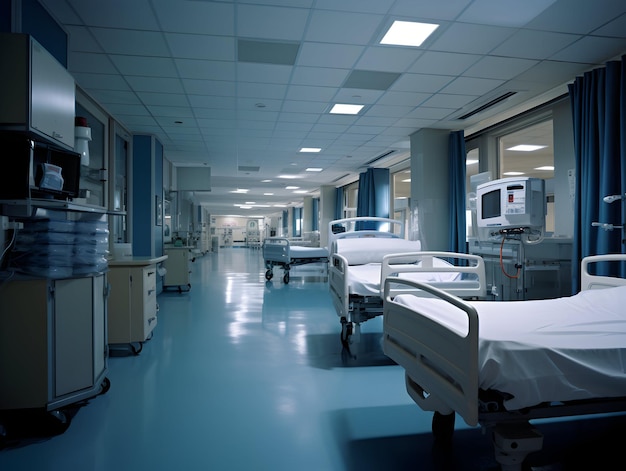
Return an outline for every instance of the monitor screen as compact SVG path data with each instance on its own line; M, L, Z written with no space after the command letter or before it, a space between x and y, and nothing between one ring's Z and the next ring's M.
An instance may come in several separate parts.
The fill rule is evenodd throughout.
M501 215L501 204L500 189L497 189L490 192L483 194L481 202L482 206L482 214L480 215L481 219L487 219L497 217Z

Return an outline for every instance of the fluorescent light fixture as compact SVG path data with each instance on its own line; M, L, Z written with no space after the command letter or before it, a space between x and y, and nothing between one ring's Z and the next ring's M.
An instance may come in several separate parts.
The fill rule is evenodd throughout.
M406 178L408 179L403 179L402 182L406 183L411 182L411 178Z
M509 172L504 172L503 175L512 176L517 176L524 175L524 172L511 171Z
M295 190L300 188L297 186L286 186L285 189L290 190Z
M267 179L260 181L263 183L271 182L273 180Z
M286 207L286 205L282 204L276 204L274 205L273 206L273 207L282 208Z
M248 192L250 190L248 189L241 189L237 188L239 189L233 190L232 189L231 193L242 193L244 194Z
M267 192L269 193L264 193L264 196L273 196L274 194L275 193L271 193Z
M252 201L248 201L244 203L247 205L253 205L257 203L253 201Z
M342 114L355 115L359 113L365 105L343 104L335 104L330 111L331 114Z
M554 171L554 166L542 166L535 168L535 170L546 171Z
M530 152L541 149L546 147L548 146L536 145L527 145L521 144L507 149L505 150L513 151Z
M478 159L466 159L466 166L476 164L479 162Z
M299 152L306 153L319 153L321 150L321 148L306 147L302 147Z
M309 172L320 172L324 169L320 168L316 168L310 167L311 168L306 168L306 171Z
M240 205L240 207L239 205L240 209L252 209L252 206L248 205Z
M380 42L380 44L407 46L419 47L438 27L440 25L426 23L402 21L394 21L389 29Z
M299 177L296 175L279 175L278 178L285 179L296 179Z
M297 190L292 193L303 194L308 193L308 191L306 190Z

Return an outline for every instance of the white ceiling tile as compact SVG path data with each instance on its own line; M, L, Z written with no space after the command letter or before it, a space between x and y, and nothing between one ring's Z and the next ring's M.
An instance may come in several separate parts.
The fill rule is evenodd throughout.
M237 95L240 97L253 97L265 99L273 99L278 100L284 98L287 91L287 86L282 84L263 83L243 82L237 86Z
M94 28L92 30L95 37L106 53L114 54L139 55L165 57L169 55L169 50L162 34L158 32L150 31L141 31L105 28Z
M231 62L219 61L213 61L186 59L175 59L175 63L180 77L186 79L216 80L219 81L231 81L235 79L235 64Z
M158 117L189 118L193 118L193 113L191 107L173 107L167 106L147 105L147 109L153 116Z
M236 87L234 82L230 81L204 80L200 79L181 79L186 93L193 95L207 95L230 96L234 96L236 93Z
M234 35L235 27L234 5L224 2L185 1L181 2L169 0L151 0L154 6L159 21L164 31L169 32L206 34L230 36Z
M355 104L372 104L378 102L385 92L380 90L370 90L346 88L341 88L336 93L333 100L333 103Z
M127 104L109 103L106 108L111 112L117 115L134 116L138 117L140 116L147 117L151 115L146 108L146 107L140 104Z
M316 10L311 15L307 28L307 32L304 39L311 42L323 42L366 45L370 43L375 35L379 30L380 25L385 16L362 13Z
M312 101L305 101L285 100L282 111L288 113L315 113L313 114L323 113L327 110L328 106L326 104Z
M507 28L496 26L489 26L460 23L456 23L449 26L433 44L431 49L435 51L477 54L487 54L513 34L516 30L512 28Z
M499 46L494 49L493 54L500 56L504 56L543 60L578 40L581 36L569 34L552 32L535 31L523 29L516 32Z
M100 54L76 52L69 56L68 67L71 73L114 74L119 73L107 55Z
M463 12L457 19L462 22L517 27L523 26L533 19L556 1L554 0L526 0L522 3L517 0L474 0Z
M383 105L404 105L408 103L414 104L416 106L423 102L427 99L433 95L429 93L401 92L397 91L387 91L377 102L378 104Z
M109 57L119 71L124 75L163 77L178 77L177 71L172 59L165 57L148 57L119 55L109 55Z
M436 73L439 75L460 75L472 65L482 58L482 55L472 54L464 54L445 52L425 51L414 63L409 69L408 72L425 74Z
M201 35L195 34L182 34L166 33L165 37L174 58L179 58L196 59L226 61L234 61L236 57L235 50L235 40L233 37Z
M391 91L408 92L433 93L440 90L452 81L455 78L451 76L439 75L417 74L409 74L407 73L400 77L391 87Z
M321 87L307 86L293 85L288 88L286 98L292 100L296 100L298 99L308 101L317 101L330 102L335 95L337 89L330 87Z
M188 98L192 107L197 108L210 108L228 110L236 110L237 106L237 99L234 97L211 95L190 95Z
M520 74L529 69L539 62L535 60L503 57L497 57L487 56L480 60L466 71L463 75L469 77L491 78L508 80Z
M128 75L127 80L133 90L138 91L143 91L169 93L183 93L182 85L179 79L171 78L143 77L129 76Z
M73 72L72 74L79 85L85 89L94 90L125 90L130 91L130 88L126 80L120 75L105 74L85 73L81 73Z
M131 2L124 0L108 0L105 2L88 2L81 0L70 0L72 6L84 22L91 26L155 31L159 29L159 25L152 13L152 9L148 0L134 0Z
M535 29L549 31L579 34L587 34L601 27L609 22L615 17L621 15L625 12L624 2L620 0L596 0L592 1L586 0L567 0L567 2L560 1L555 3L543 13L526 26L530 29Z
M124 104L141 105L142 103L139 99L135 93L129 91L113 90L99 90L95 97L99 103L104 104L108 104L112 103L119 104Z
M344 82L349 72L350 71L347 69L296 66L293 71L291 82L297 85L306 85L323 86L338 87Z
M332 10L349 12L370 13L386 14L395 1L393 0L344 0L340 1L334 0L317 0L315 3L316 8L323 10Z
M240 63L236 65L237 79L242 82L261 83L286 84L290 82L289 81L293 67L285 65L254 64L250 63Z
M458 77L447 86L441 90L441 93L452 94L463 94L480 96L488 93L505 82L501 80L483 78L463 77Z
M379 47L371 47L366 49L358 61L355 67L359 69L392 72L404 72L410 69L415 60L424 52L415 48L407 48L397 47L381 46Z
M611 59L617 56L626 49L626 38L608 38L588 36L581 39L572 45L556 53L549 58L552 60L585 63L594 63L601 65L606 61ZM598 57L598 51L603 51L603 56Z
M163 93L147 92L137 92L136 94L144 105L150 105L177 106L179 107L184 106L190 106L186 95L184 94Z
M237 33L242 37L262 39L289 40L293 40L297 41L301 40L306 24L309 11L301 8L290 8L239 4L237 7Z
M297 62L297 66L307 66L333 68L352 68L360 56L363 52L364 48L360 46L351 45L323 44L304 42L301 46Z
M623 38L626 37L626 12L619 17L611 21L597 29L593 31L593 35L608 36Z
M476 99L475 95L447 94L439 93L424 101L421 105L427 107L436 107L452 109L457 109L461 108L472 101Z
M416 20L421 19L429 19L452 20L456 18L470 4L472 0L449 0L436 2L431 0L397 0L394 5L390 13L393 15L403 16L407 18L399 18L404 20L412 18Z

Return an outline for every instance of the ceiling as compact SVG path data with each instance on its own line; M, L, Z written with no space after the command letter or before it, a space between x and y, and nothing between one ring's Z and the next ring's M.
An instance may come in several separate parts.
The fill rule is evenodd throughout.
M151 133L164 145L165 157L176 167L211 167L211 192L195 193L193 199L214 214L269 214L277 211L275 205L301 203L304 196L284 188L290 184L314 196L322 185L339 185L352 181L369 166L388 166L409 157L409 136L421 128L473 131L565 92L573 77L626 53L626 3L621 0L451 0L220 0L39 0L69 34L69 69L79 85L131 133ZM421 47L380 45L380 40L393 20L418 21L440 24ZM364 104L358 116L328 114L334 103ZM461 117L512 91L512 96L468 118ZM244 211L234 205L253 201L257 206ZM299 153L301 147L322 148L315 154ZM232 194L232 190L247 189L247 194ZM320 172L306 172L309 167L322 168Z

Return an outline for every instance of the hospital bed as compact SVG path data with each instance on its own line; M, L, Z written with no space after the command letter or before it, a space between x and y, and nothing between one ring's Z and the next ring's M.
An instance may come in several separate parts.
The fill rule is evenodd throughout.
M423 410L434 411L432 427L435 440L449 440L453 433L455 412L470 426L480 425L491 432L496 458L503 470L520 470L526 455L542 448L542 435L529 421L534 419L609 412L626 411L626 373L624 369L626 347L626 279L594 275L590 267L602 263L626 263L626 255L587 256L581 262L581 292L576 295L554 299L523 301L467 301L422 282L386 278L384 287L383 348L385 354L405 369L405 380L408 393ZM413 294L416 289L425 291L419 298Z
M356 217L329 222L329 240L331 249L329 269L329 289L334 307L342 325L341 340L344 346L359 342L360 324L383 313L383 282L389 275L428 282L464 298L481 298L486 296L485 270L483 260L480 256L448 252L423 252L419 241L405 240L399 235L404 233L403 222L387 218L367 217Z
M292 244L288 238L280 237L272 237L264 239L262 248L266 271L265 276L266 280L270 281L274 277L273 270L276 265L284 269L283 280L285 284L289 284L290 274L290 268L294 266L315 263L328 263L329 257L328 249L324 247L315 247Z

